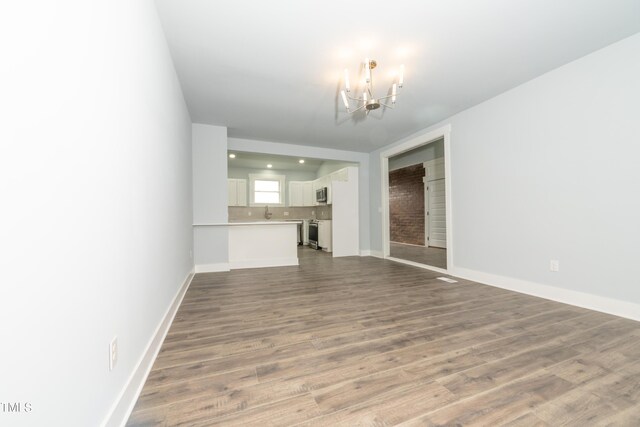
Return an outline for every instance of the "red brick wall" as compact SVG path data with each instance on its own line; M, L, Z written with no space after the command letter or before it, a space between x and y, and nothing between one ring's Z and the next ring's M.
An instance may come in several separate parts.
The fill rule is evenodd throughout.
M425 175L425 170L422 164L418 164L389 172L390 229L390 241L420 245L425 245L424 183L422 179Z

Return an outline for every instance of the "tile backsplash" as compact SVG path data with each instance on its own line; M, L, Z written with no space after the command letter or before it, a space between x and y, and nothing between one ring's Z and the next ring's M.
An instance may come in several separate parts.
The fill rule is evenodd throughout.
M269 210L272 214L271 220L304 219L319 219L328 220L332 219L332 205L321 205L323 206L303 207L269 207ZM228 207L229 222L258 221L264 221L265 207Z

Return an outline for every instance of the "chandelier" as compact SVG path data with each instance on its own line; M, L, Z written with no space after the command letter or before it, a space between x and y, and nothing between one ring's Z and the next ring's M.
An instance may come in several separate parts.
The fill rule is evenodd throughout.
M382 106L390 108L394 108L396 102L397 90L403 87L403 83L404 65L401 65L397 83L394 82L391 88L391 94L386 96L376 98L374 95L372 71L376 68L377 64L376 60L371 60L367 58L362 65L364 68L365 80L364 89L361 97L355 97L351 96L351 92L348 69L345 69L344 83L345 87L341 92L341 96L347 112L352 114L365 108L367 116L370 111L378 109ZM355 109L352 110L351 103L355 102ZM383 102L391 98L391 104Z

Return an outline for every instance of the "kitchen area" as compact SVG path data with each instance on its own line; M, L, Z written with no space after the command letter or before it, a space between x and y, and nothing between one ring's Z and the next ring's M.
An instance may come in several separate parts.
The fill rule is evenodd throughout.
M234 257L239 258L257 256L256 252L239 246L234 252L233 235L240 228L247 230L243 239L253 235L252 246L262 248L262 255L279 258L273 251L275 247L284 245L290 258L292 248L309 256L320 251L336 256L359 255L358 212L358 171L357 164L326 160L237 152L228 152L228 215L230 238L230 261L233 265ZM259 230L271 229L269 236L258 237ZM282 235L276 235L273 230L279 227L285 230Z
M272 207L268 205L264 207L249 207L229 206L229 222L234 223L257 222L293 222L297 224L296 238L298 246L308 246L314 249L331 252L331 241L332 205L319 206L315 207ZM320 244L319 238L320 228L322 231L322 244Z

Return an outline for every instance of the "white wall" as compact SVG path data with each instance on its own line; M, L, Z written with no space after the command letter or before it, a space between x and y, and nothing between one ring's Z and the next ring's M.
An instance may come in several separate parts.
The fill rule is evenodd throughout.
M193 124L193 220L194 224L228 223L227 164L227 131L226 127L197 124ZM218 271L228 269L229 256L228 251L228 232L227 227L206 227L195 226L194 231L194 258L197 272L204 271Z
M233 150L251 152L326 159L358 164L359 182L360 186L359 191L359 213L360 235L360 247L361 251L368 251L370 247L370 214L369 210L370 202L369 197L370 193L369 188L369 155L365 153L347 151L282 143L234 138L228 138L228 149Z
M454 258L455 267L550 286L556 289L580 292L640 304L638 249L640 238L640 168L638 162L640 153L640 38L638 34L575 61L459 114L426 130L451 124L451 155ZM385 149L371 153L371 210L377 213L380 206L380 151ZM381 217L373 214L371 232L373 249L382 250ZM560 273L549 272L549 259L560 260ZM417 137L413 135L398 143Z
M191 271L191 174L190 119L152 0L105 0L101 1L13 2L0 13L0 49L4 53L0 86L0 182L3 207L0 228L1 337L0 368L0 401L5 402L31 402L31 413L0 414L1 425L41 425L96 426L103 422L129 379L181 284ZM117 334L119 343L119 362L114 371L109 372L108 345Z
M391 171L418 164L444 157L444 139L440 139L433 142L389 158L389 171Z

